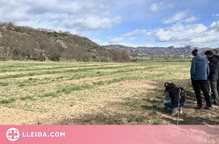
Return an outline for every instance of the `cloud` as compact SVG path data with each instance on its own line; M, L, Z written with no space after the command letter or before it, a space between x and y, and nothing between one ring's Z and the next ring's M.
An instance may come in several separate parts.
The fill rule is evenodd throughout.
M134 35L141 35L146 34L147 30L145 29L140 30L142 29L137 29L131 32L127 33L124 34L119 37L115 38L111 38L109 42L109 43L113 44L111 43L120 43L125 40L129 38L130 38L129 40L133 40L133 38L131 38L130 37ZM109 38L108 36L107 38Z
M161 21L165 24L170 24L176 22L184 22L189 23L199 20L199 18L195 16L192 16L188 17L188 10L184 11L180 11L175 14L171 17L166 19L164 19Z
M111 43L117 43L121 42L125 40L125 38L113 38L108 42Z
M214 22L209 26L211 27L207 27L202 24L192 24L184 26L185 25L179 24L175 24L172 26L164 28L150 30L147 34L152 40L153 38L155 43L162 42L174 43L174 45L178 45L182 46L191 45L201 47L219 47L219 40L218 42L219 36L219 20L218 22Z
M164 2L159 2L161 3L156 4L158 3L153 3L150 7L146 12L148 15L148 13L152 13L156 12L160 10L163 10L167 8L171 8L174 6L170 4L166 5L165 6Z
M121 36L122 37L127 38L132 36L133 35L138 34L142 34L146 33L146 29L141 29L143 30L137 29L133 31L134 32L127 33Z
M121 42L122 43L117 43L124 46L133 47L139 47L139 45L136 45L131 43Z
M12 22L16 24L23 24L27 25L28 24L34 23L34 26L40 26L51 25L50 27L57 29L70 29L73 33L77 34L86 33L92 31L104 31L111 28L111 27L120 23L122 19L120 16L110 17L111 11L110 13L111 6L103 2L92 0L88 0L80 2L64 0L60 1L54 0L47 1L43 0L34 1L30 0L21 0L17 1L13 0L1 0L0 13L0 21ZM31 24L27 26L32 26Z
M103 31L109 28L114 25L119 24L121 21L121 17L117 17L113 19L110 20L109 18L100 18L96 16L89 16L91 17L77 19L67 20L66 19L65 27L69 28L73 28L71 27L74 26L76 30L75 34L76 33L85 33L89 31Z
M219 21L218 22L214 22L210 25L210 29L211 28L215 29L213 28L219 28Z
M192 17L190 17L184 20L184 21L188 23L193 22L198 20L200 19L194 16Z
M100 44L101 46L110 45L108 42L104 42Z
M152 13L157 11L158 9L158 4L154 3L154 5L153 3L147 11L148 13Z
M101 42L101 40L99 39L92 39L92 41L98 44L102 43Z
M112 37L113 36L109 36L104 39L108 40L112 38Z
M212 14L213 17L218 17L219 15L219 14Z
M164 24L170 24L174 22L179 21L186 17L187 16L187 12L189 11L182 11L178 12L171 17L167 19L164 19L162 20Z
M137 38L133 37L131 38L128 39L130 40L135 40Z

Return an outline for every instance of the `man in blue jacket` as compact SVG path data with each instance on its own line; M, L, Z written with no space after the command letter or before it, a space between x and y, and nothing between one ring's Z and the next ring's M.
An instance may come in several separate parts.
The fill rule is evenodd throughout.
M198 55L198 49L197 51L196 49L192 51L192 53L194 57L192 60L190 74L191 74L191 78L194 91L195 91L197 102L197 106L193 107L196 109L201 109L202 107L202 101L200 89L204 94L205 99L206 103L206 107L205 105L204 109L211 109L211 104L207 87L207 79L209 75L210 71L207 59L203 56L202 55Z

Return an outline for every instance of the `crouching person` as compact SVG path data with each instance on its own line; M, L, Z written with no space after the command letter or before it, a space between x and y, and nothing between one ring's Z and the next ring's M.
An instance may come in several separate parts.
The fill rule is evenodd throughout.
M178 89L174 83L170 83L166 86L165 93L168 94L169 94L169 96L171 100L172 101L165 101L164 106L165 104L165 107L172 109L172 111L171 115L174 116L178 113L177 107L178 107L179 94ZM185 105L186 101L185 99L180 99L180 101L179 108L181 114L182 112L182 106Z
M168 109L167 108L165 105L165 103L171 101L171 99L169 95L169 92L167 91L166 90L167 85L169 85L169 82L165 82L167 83L164 83L164 88L165 88L164 92L165 96L164 101L164 109Z

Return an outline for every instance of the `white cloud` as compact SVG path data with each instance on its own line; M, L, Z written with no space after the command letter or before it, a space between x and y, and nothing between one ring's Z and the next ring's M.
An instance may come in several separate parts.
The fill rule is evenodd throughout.
M210 26L210 28L219 28L219 21L217 22L213 22Z
M152 13L157 11L158 9L158 4L154 3L154 5L153 3L147 11L148 13Z
M163 19L162 22L165 24L170 24L176 22L184 22L189 23L199 20L199 18L195 16L192 16L188 17L188 10L184 11L180 11L175 14L171 17L167 19ZM186 18L187 17L189 18Z
M122 37L127 38L132 36L133 35L138 34L142 34L146 33L146 29L141 29L143 30L137 29L133 31L134 32L127 33L121 36Z
M109 42L110 43L120 43L134 35L141 35L146 34L147 30L145 29L140 30L142 29L137 29L131 32L127 33L126 33L122 35L119 37L115 38L111 38ZM133 38L130 39L133 40ZM107 38L109 38L108 36Z
M108 42L111 43L117 43L121 42L125 40L125 38L113 38Z
M150 7L146 12L147 13L152 13L156 12L160 10L163 10L167 8L172 8L173 6L174 5L170 4L167 5L163 3L165 2L159 2L161 3L156 4L158 3L153 3Z
M112 38L112 37L113 36L109 36L104 39L108 40Z
M77 19L67 20L65 26L66 27L71 28L73 24L74 27L75 25L76 31L77 29L76 33L85 33L89 31L99 31L99 30L103 31L109 28L114 25L119 24L121 21L121 17L117 17L113 19L110 20L109 18L100 18L96 16L90 16L90 17Z
M132 43L121 42L117 44L130 47L139 47L139 45L132 44Z
M179 46L179 45L183 46L190 45L201 47L219 47L219 40L218 42L219 36L219 21L217 22L213 22L210 27L207 27L202 24L192 24L184 26L185 25L180 24L176 24L170 27L157 29L153 29L148 32L147 35L149 35L151 39L154 39L154 42L163 42L174 43L174 44Z
M194 16L192 17L190 17L184 20L184 21L189 23L192 22L199 20L200 19Z
M128 39L130 40L135 40L137 38L133 37L131 38Z
M218 17L219 15L219 14L212 14L213 17Z
M101 42L101 40L99 39L92 39L92 41L98 44L102 43Z
M108 42L104 42L100 44L101 46L110 45Z
M182 11L178 12L171 17L167 19L163 19L163 23L165 24L169 24L174 22L179 21L186 17L187 16L187 12L189 11Z
M84 33L91 31L103 31L110 28L115 25L121 23L121 17L117 16L113 18L110 17L111 12L110 11L111 6L103 2L91 0L86 0L81 2L64 0L60 1L54 0L47 1L43 0L34 1L30 0L21 0L17 1L13 0L1 0L0 13L0 21L14 22L16 24L22 24L26 25L29 24L34 23L34 26L42 26L51 25L50 27L57 29L63 28L64 29L71 29L75 34L79 34ZM27 26L32 26L31 24Z

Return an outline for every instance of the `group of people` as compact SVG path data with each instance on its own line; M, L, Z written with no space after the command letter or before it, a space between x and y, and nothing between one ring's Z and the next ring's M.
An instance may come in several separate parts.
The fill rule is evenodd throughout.
M206 51L205 53L206 57L203 56L198 54L198 50L196 49L192 51L192 53L194 57L192 60L191 65L190 76L191 74L191 81L193 88L194 89L197 101L197 106L194 107L194 109L201 109L203 105L202 104L201 90L203 92L206 104L206 105L202 108L211 110L212 104L214 104L219 107L219 57L217 54L217 50L215 49ZM164 84L165 90L164 108L168 108L172 109L172 111L171 115L174 116L179 112L182 113L182 106L185 105L186 101L185 99L178 101L179 99L179 94L177 86L173 83L169 83L167 82ZM178 112L177 107L179 107L179 111Z
M204 109L211 109L213 103L214 104L217 106L219 106L219 97L218 93L219 91L218 87L219 81L219 57L217 54L217 50L215 49L211 50L213 51L209 50L205 52L206 58L204 56L200 55L198 55L198 50L193 50L192 53L194 57L192 61L190 73L191 73L191 77L192 85L196 95L197 102L197 106L193 107L196 109L201 109L202 107L202 103L201 92L200 92L202 89L206 103L206 107L205 105ZM211 93L212 90L212 95Z

